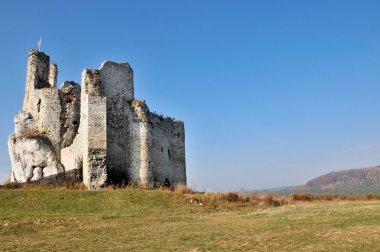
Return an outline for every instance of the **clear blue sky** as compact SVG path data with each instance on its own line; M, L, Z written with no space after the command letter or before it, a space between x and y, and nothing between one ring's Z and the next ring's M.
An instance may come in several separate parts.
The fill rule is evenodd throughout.
M66 80L80 81L81 71L85 68L98 68L103 60L110 60L130 63L135 73L135 96L146 101L151 110L184 120L186 128L187 170L189 184L199 189L227 190L256 189L301 184L306 180L329 171L347 168L365 167L380 164L380 1L333 1L279 1L184 1L180 0L170 1L34 1L2 1L0 11L0 74L1 91L0 108L1 112L0 135L0 181L6 179L10 173L10 163L7 150L7 137L13 130L13 117L21 108L24 91L28 50L36 46L38 39L42 36L42 49L59 68L59 82Z

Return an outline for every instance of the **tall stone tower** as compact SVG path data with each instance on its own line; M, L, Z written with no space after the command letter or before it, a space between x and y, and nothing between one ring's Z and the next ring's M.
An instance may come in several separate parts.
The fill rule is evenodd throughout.
M133 71L128 63L104 62L99 69L85 69L82 73L82 85L66 80L58 90L56 86L58 70L57 66L49 63L49 56L32 49L29 54L25 95L22 111L15 118L15 132L10 135L8 143L12 166L11 181L16 182L25 182L50 178L73 171L79 171L83 176L83 183L90 188L97 188L114 183L130 183L145 186L155 186L163 184L186 184L185 142L184 122L171 118L163 117L150 112L144 101L136 100L134 95Z

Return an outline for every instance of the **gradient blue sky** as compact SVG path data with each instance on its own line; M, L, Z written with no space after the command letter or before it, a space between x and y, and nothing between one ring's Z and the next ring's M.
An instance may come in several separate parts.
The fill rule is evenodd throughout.
M184 120L186 128L186 146L188 183L199 189L228 190L268 188L299 184L318 175L334 170L372 166L380 163L380 1L329 1L222 1L140 1L34 1L2 1L0 9L0 77L1 88L0 111L0 181L6 179L10 173L10 163L7 150L7 137L13 130L13 117L21 108L24 91L28 50L36 46L38 39L42 36L42 49L59 68L59 83L66 79L80 82L81 71L85 68L98 68L103 60L128 61L135 70L135 97L146 100L152 111Z

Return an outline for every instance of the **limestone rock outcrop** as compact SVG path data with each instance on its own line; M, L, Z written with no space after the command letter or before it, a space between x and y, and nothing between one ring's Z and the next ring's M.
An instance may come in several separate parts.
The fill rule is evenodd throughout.
M155 186L165 184L186 184L185 141L184 122L171 118L163 117L150 112L145 102L134 98L133 70L128 63L104 62L99 69L85 69L82 73L81 85L71 81L65 81L58 90L57 85L58 66L50 63L49 55L31 49L28 60L26 87L23 108L15 118L15 132L9 136L8 144L12 167L11 181L16 182L34 181L75 170L82 173L83 183L90 188L98 188L111 183L130 183L145 186Z
M9 152L10 154L12 166L12 173L11 180L14 182L21 182L34 181L57 174L64 171L63 166L58 161L54 150L51 145L49 139L39 132L30 114L25 112L22 112L15 117L15 133L10 135L8 141Z

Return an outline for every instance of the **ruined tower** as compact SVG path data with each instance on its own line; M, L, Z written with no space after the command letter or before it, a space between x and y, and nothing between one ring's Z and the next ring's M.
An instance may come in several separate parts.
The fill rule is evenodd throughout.
M75 171L82 173L83 183L90 188L97 188L114 183L130 183L145 186L155 186L163 184L186 184L185 142L184 122L171 118L163 117L150 112L145 102L134 98L133 70L128 63L104 62L99 69L83 69L81 85L70 81L65 81L58 90L56 86L58 70L57 66L51 63L48 55L32 49L29 54L25 95L22 111L15 117L15 132L10 135L8 143L12 166L11 181L16 182L24 182L45 179Z

